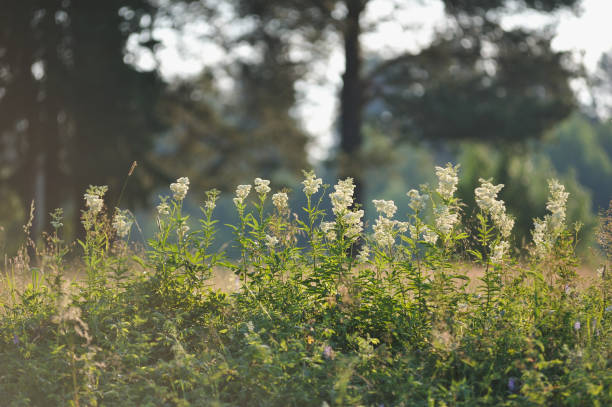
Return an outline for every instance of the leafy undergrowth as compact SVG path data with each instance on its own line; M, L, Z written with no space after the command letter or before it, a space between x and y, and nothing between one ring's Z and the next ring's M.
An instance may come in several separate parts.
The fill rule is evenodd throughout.
M255 179L256 199L247 201L251 186L239 186L234 201L241 221L232 227L240 257L230 262L222 253L210 251L217 226L213 216L218 192L208 192L197 228L181 211L189 183L185 177L170 186L174 194L160 203L157 236L149 242L148 253L137 256L129 247L130 214L117 209L110 220L104 209L104 187L91 187L85 196L88 209L82 214L87 237L81 242L83 281L66 279L66 244L61 239L61 211L52 214L53 233L31 262L25 249L9 266L0 317L0 404L10 406L90 405L145 406L348 406L612 405L612 277L604 264L598 278L586 284L578 280L574 252L577 231L570 232L565 224L565 190L553 180L547 216L534 222L533 243L519 261L511 248L513 220L496 196L501 187L484 180L476 192L480 213L468 220L453 194L457 181L456 167L437 168L438 188L408 192L410 213L406 222L392 219L397 209L392 201L374 201L380 214L370 236L362 232L362 211L352 206L353 185L350 179L339 182L331 194L332 215L319 209L327 188L310 172L303 183L308 205L293 216L285 192L275 193L268 205L268 181ZM239 288L230 293L210 288L213 270L220 267L235 273ZM484 270L477 282L470 281L458 264L470 260ZM612 235L612 216L604 217L600 244L607 249ZM17 275L32 274L31 284L21 290L16 286Z

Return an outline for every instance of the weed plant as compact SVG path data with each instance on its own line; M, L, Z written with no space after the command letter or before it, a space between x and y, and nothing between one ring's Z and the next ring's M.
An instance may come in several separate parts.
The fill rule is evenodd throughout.
M287 190L272 194L269 181L257 178L252 185L238 185L233 201L240 220L231 228L239 258L231 259L212 249L218 224L213 215L220 192L207 191L197 223L182 211L190 180L182 177L170 186L173 196L163 197L157 209L157 231L142 254L129 245L133 219L128 211L104 207L105 187L90 187L84 195L86 208L81 217L86 234L77 246L82 261L76 266L65 263L70 246L62 240L62 211L51 213L52 231L41 246L22 250L17 258L5 262L0 319L0 406L14 406L420 406L529 405L612 406L612 275L610 271L612 211L602 215L600 242L606 259L596 280L580 281L574 252L580 227L565 224L565 206L568 196L563 186L551 179L546 218L534 220L533 240L525 257L517 258L512 239L513 219L497 195L503 187L484 179L475 191L479 211L470 217L454 194L458 183L457 166L436 167L437 186L408 191L404 221L394 218L398 209L394 201L374 200L379 218L364 232L363 211L353 203L354 184L350 178L338 182L331 191L312 171L304 174L305 207L294 211L288 204ZM222 270L231 270L238 286L231 291L213 287L212 276ZM82 278L69 279L67 269L77 267ZM483 270L481 277L465 272L465 265ZM325 199L331 199L331 214L320 209ZM31 276L28 285L20 286L26 275Z

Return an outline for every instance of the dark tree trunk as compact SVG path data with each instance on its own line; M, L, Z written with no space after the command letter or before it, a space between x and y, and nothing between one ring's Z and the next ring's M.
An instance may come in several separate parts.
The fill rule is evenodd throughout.
M352 177L355 183L355 202L362 204L364 184L358 156L362 143L362 132L361 134L363 98L362 92L360 38L361 31L360 22L360 17L364 7L363 0L345 0L348 12L345 21L344 33L345 69L343 76L343 84L341 92L340 139L340 147L341 153L339 174L341 178Z
M43 132L40 137L43 142L43 147L40 166L40 173L37 180L42 193L40 207L37 214L39 223L37 232L44 230L51 231L49 212L63 205L62 192L65 188L61 173L61 159L60 124L58 120L63 90L65 85L63 74L64 70L63 63L59 55L60 45L64 34L62 26L55 22L56 12L61 9L61 1L48 1L48 7L41 26L44 53L43 57L46 62L45 69L44 90L45 98L41 107L41 116L40 120L43 125Z

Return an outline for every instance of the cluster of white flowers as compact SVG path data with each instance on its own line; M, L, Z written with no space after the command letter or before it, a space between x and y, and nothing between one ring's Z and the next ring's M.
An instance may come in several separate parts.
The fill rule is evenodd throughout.
M364 263L368 261L369 261L370 251L368 246L364 244L360 251L355 260L359 263Z
M186 177L182 177L177 179L176 183L170 184L170 188L173 193L173 198L178 201L182 201L185 197L189 189L189 179Z
M311 196L316 193L317 193L319 189L322 184L322 178L317 178L313 170L309 172L303 172L306 178L302 183L304 186L303 191L307 196Z
M348 209L353 203L353 195L355 186L352 178L347 178L344 180L339 180L335 187L335 192L331 193L330 196L332 204L332 210L335 215L340 214Z
M506 241L501 241L494 246L493 245L491 252L491 256L490 258L492 263L497 264L501 264L508 251L510 246L508 242Z
M393 217L398 208L396 206L393 200L374 200L371 202L373 202L376 208L377 212L378 212L389 218Z
M534 229L532 232L532 238L535 246L536 254L541 256L546 252L549 240L547 233L547 221L535 218L534 221Z
M565 187L555 179L551 179L549 182L549 186L550 196L546 206L546 209L551 213L550 216L551 230L558 231L563 228L566 216L566 203L569 196L569 193L565 191Z
M436 165L435 170L436 175L438 178L438 186L437 191L443 199L450 199L453 195L457 188L458 181L459 181L457 173L458 173L459 165L453 166L448 162L445 168L437 166Z
M346 229L344 235L346 237L349 239L353 239L357 238L363 229L363 223L361 220L364 214L364 210L358 210L356 211L350 211L343 214L342 217L343 220L346 224Z
M248 185L238 185L236 191L236 197L232 199L234 200L233 201L236 206L242 205L244 201L249 194L251 189L251 185L246 184Z
M495 225L500 232L501 236L505 239L509 237L514 225L514 219L507 215L504 201L496 199L498 194L504 186L504 184L494 185L488 180L481 179L479 179L481 186L475 189L476 203L484 212L490 215Z
M322 232L324 233L327 239L331 241L335 240L336 236L335 227L335 223L333 222L322 222L320 227Z
M426 194L421 195L419 191L415 189L412 189L406 194L410 199L409 207L415 212L419 212L425 208L427 204L427 201L430 197Z
M163 198L161 203L157 206L157 210L160 216L161 215L169 215L170 213L170 208L166 201L166 198Z
M534 229L532 232L532 236L535 247L536 254L540 256L544 255L552 245L555 240L563 230L566 216L566 204L569 193L565 191L565 187L555 179L548 180L550 195L546 207L550 214L546 215L543 219L534 219Z
M409 224L390 219L395 213L397 209L395 203L391 200L387 201L383 200L374 200L373 203L374 203L379 214L379 216L373 228L374 232L374 238L378 245L382 247L391 247L395 242L395 230L397 226L398 232L404 232L408 230Z
M206 211L211 211L215 209L216 205L216 200L210 198L205 201L204 207Z
M255 178L254 183L256 192L260 195L265 195L271 191L271 188L269 187L270 181L268 180L263 179L259 178Z
M189 226L185 224L183 224L177 228L177 234L180 240L181 239L182 239L186 233L190 230Z
M96 214L100 212L102 208L104 203L103 199L99 196L94 194L89 194L85 193L84 196L85 202L86 200L86 205L92 213Z
M355 186L351 177L344 180L339 180L335 187L335 191L329 195L332 203L332 212L343 221L346 226L344 236L350 239L357 238L363 229L363 223L361 220L364 214L363 210L352 211L349 209L353 202L353 195ZM322 228L328 239L333 240L332 235L334 235L333 226L328 225L328 222L323 222Z
M421 235L426 242L434 245L437 241L438 237L437 233L433 230L424 225L421 225L420 230ZM419 240L418 228L414 225L410 225L409 228L411 238L415 241Z
M272 197L272 200L273 204L279 213L283 213L287 212L289 208L288 205L288 196L286 193L282 192L277 192L279 193L275 193Z
M266 235L266 243L267 245L270 249L274 247L278 244L279 240L275 237L270 235Z
M207 198L204 204L204 208L205 212L210 213L215 209L217 200L219 196L220 192L220 191L216 189L213 189L206 191L206 198Z
M103 197L109 187L105 186L90 186L84 196L85 202L86 200L86 205L90 212L95 215L99 213L102 209L104 204Z
M438 237L437 233L426 226L425 227L424 225L422 233L424 241L433 245L437 242L438 238Z
M484 211L488 213L498 212L504 210L504 202L496 199L498 194L504 186L504 184L494 185L488 180L481 179L480 177L479 181L481 184L481 186L476 188L475 191L476 202L479 207Z
M129 216L129 212L126 210L123 211L118 209L113 218L112 226L115 231L120 238L126 237L130 230L133 223Z
M383 216L379 216L373 228L374 232L373 237L377 244L382 247L391 247L395 242L394 229L396 221L390 219Z
M451 207L444 205L435 208L435 224L438 230L444 235L448 235L459 221L459 215L456 213L451 211Z

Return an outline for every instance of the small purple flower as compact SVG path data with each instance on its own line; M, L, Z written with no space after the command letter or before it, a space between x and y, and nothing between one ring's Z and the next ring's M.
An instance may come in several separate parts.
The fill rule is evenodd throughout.
M330 345L326 345L324 348L323 353L324 358L328 359L333 359L334 357L334 353L332 348Z
M578 321L576 321L573 326L575 331L576 331L580 330L581 326L581 323Z
M20 341L18 336L16 335L18 334L14 334L13 339L13 344L18 345Z
M517 391L518 387L517 379L513 377L510 377L508 380L508 389L510 392L514 392Z

